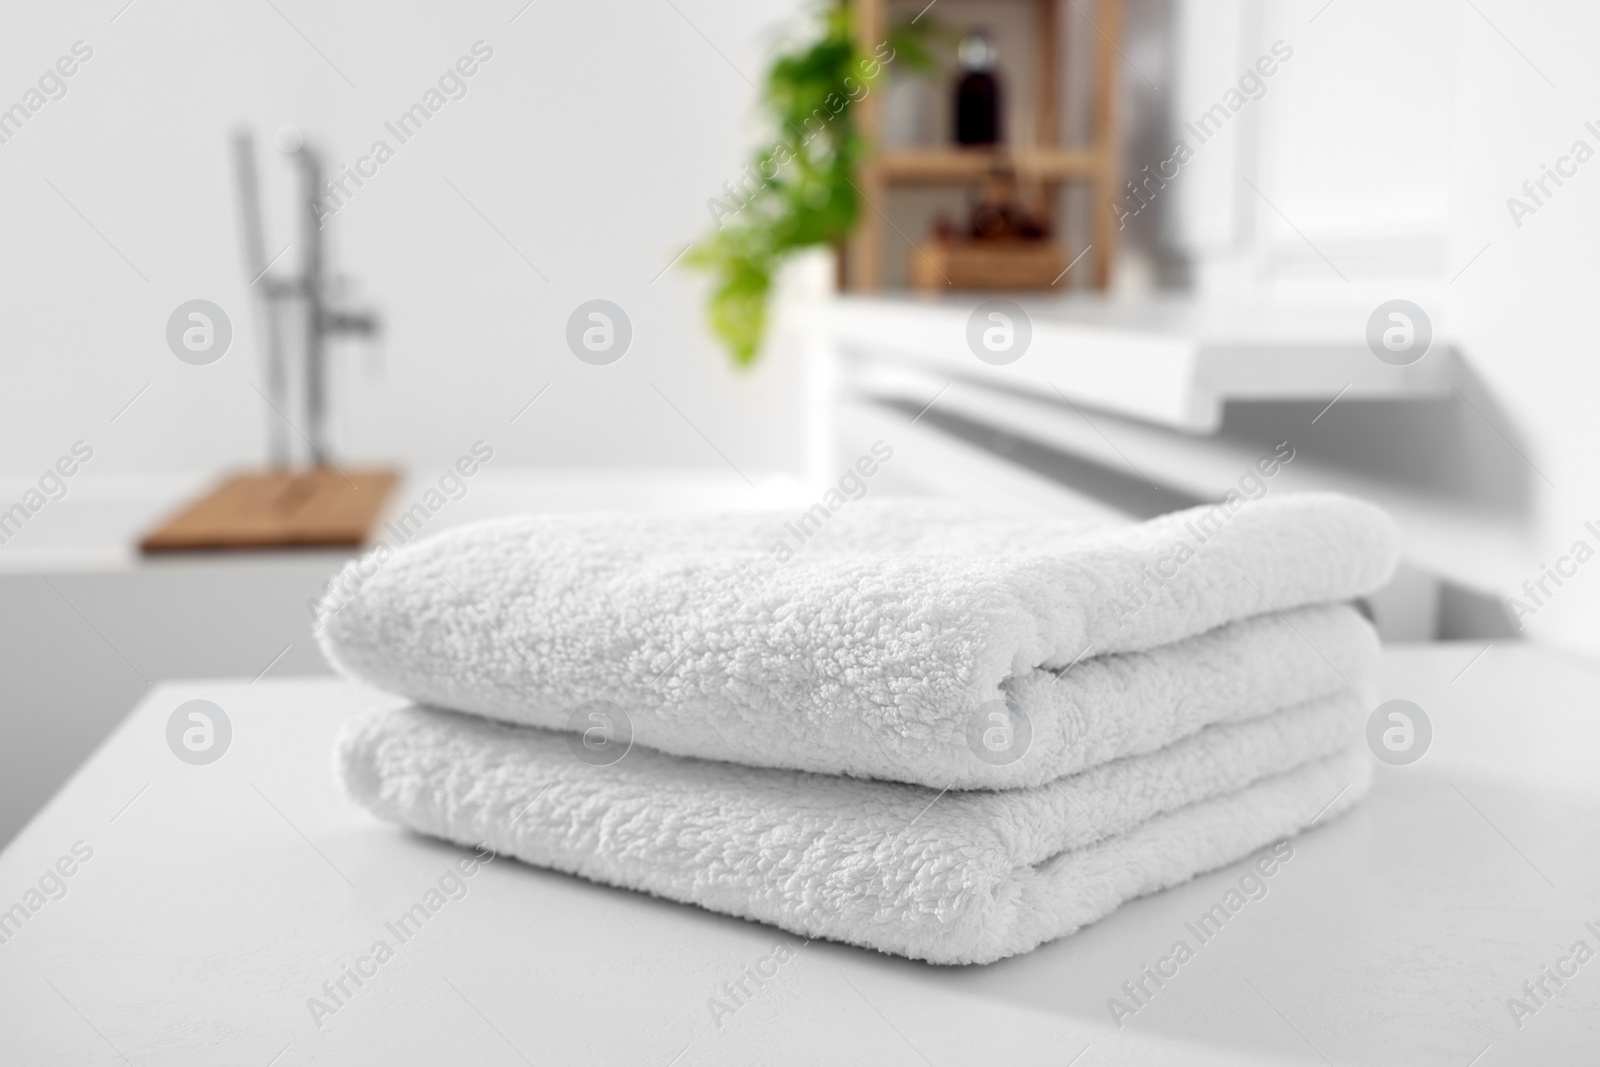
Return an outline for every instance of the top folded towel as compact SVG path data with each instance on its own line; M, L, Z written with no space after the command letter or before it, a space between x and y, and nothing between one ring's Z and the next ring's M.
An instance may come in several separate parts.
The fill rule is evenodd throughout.
M1301 637L1309 673L1322 661L1347 685L1366 658L1348 623L1325 622L1323 633L1347 635L1326 651L1286 614L1298 607L1353 598L1383 586L1397 563L1397 538L1391 520L1373 505L1333 494L1303 494L1199 507L1128 526L991 519L951 504L879 499L793 513L651 518L607 515L528 517L463 527L352 563L335 581L319 611L318 636L328 660L348 674L411 699L515 722L564 729L580 704L606 699L625 711L637 741L674 754L904 780L943 789L1034 785L1085 765L1085 760L987 761L968 741L994 710L1071 716L1071 701L1033 710L1016 703L1040 670L1066 676L1088 658L1135 653L1199 670L1209 653L1192 643L1160 648L1257 615L1274 617L1231 631L1232 650L1282 656L1288 632ZM1261 713L1317 693L1308 690L1245 712L1218 708L1211 720ZM1034 721L1035 736L1072 736L1071 724ZM1140 659L1129 655L1110 676L1127 678ZM1101 744L1099 760L1127 753Z

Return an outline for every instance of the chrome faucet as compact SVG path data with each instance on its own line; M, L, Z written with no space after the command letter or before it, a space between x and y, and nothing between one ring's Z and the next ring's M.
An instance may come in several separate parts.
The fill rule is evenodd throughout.
M373 336L381 330L376 313L335 307L329 291L323 233L325 210L322 203L323 166L319 155L296 130L286 127L278 136L279 149L292 156L300 173L301 265L297 276L270 275L272 263L266 257L253 137L248 128L235 133L233 146L240 201L243 247L251 288L260 294L268 401L276 418L269 416L269 456L274 467L288 467L290 450L285 427L293 425L287 412L288 373L283 351L281 309L285 302L296 299L304 301L303 340L304 432L315 466L330 463L327 436L327 339L337 335Z

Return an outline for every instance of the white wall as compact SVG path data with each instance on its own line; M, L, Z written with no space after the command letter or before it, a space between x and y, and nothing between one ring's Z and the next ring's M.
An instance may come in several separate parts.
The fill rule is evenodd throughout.
M1182 38L1173 91L1174 133L1197 147L1171 194L1177 207L1169 236L1197 261L1199 285L1233 296L1241 289L1286 296L1347 294L1349 284L1444 280L1450 231L1452 115L1455 97L1457 4L1442 0L1389 4L1366 0L1309 0L1279 5L1252 0L1179 0L1173 27ZM1277 46L1263 92L1202 145L1181 127L1221 101L1243 73Z
M1594 238L1600 231L1600 159L1592 159L1518 229L1505 203L1580 138L1600 154L1600 137L1584 129L1586 119L1600 127L1600 80L1588 48L1600 33L1600 11L1588 5L1484 5L1499 32L1469 10L1461 18L1457 119L1451 165L1458 263L1483 253L1450 289L1449 308L1475 369L1503 407L1510 434L1537 469L1525 551L1506 568L1506 595L1562 557L1580 537L1600 550L1600 536L1583 528L1588 521L1600 529L1600 375L1595 341L1600 273ZM1600 559L1587 564L1526 621L1528 633L1600 656Z
M259 460L266 444L253 314L241 268L227 136L238 121L254 124L272 212L269 255L290 239L289 166L271 152L271 132L285 122L302 126L334 162L352 162L381 136L398 152L330 224L337 265L358 281L357 300L380 308L387 328L381 367L357 350L340 354L336 434L344 457L445 464L478 437L492 440L503 465L637 464L731 470L706 438L748 475L800 468L805 454L802 369L793 358L737 374L702 327L703 280L666 264L710 222L704 203L742 161L766 45L798 6L791 1L606 5L511 1L440 4L277 0L227 5L163 0L102 0L88 5L10 5L0 20L0 107L11 104L76 40L88 41L95 55L0 153L0 384L10 404L0 424L0 474L35 474L80 437L96 443L95 472L211 469ZM181 364L164 346L164 323L176 304L200 296L222 304L236 327L233 349L209 368ZM564 346L565 319L577 303L600 296L624 306L635 328L631 351L609 368L583 365ZM383 128L480 39L495 55L410 143L400 146ZM508 420L547 382L551 388L514 426ZM494 222L502 238L451 189L446 179ZM112 425L110 418L148 383L148 391Z
M1581 138L1600 156L1600 137L1582 124L1600 120L1595 68L1585 49L1600 33L1600 11L1580 5L1519 5L1506 2L1307 0L1281 5L1242 0L1219 7L1188 0L1177 9L1189 35L1175 108L1182 116L1204 106L1262 46L1282 37L1296 49L1262 100L1246 109L1229 137L1250 134L1254 143L1219 142L1179 179L1174 238L1201 262L1200 281L1212 298L1271 298L1371 305L1397 296L1417 300L1431 313L1438 336L1453 339L1464 360L1463 393L1449 414L1450 440L1471 445L1431 459L1441 467L1440 500L1474 482L1521 485L1515 492L1478 492L1486 521L1507 521L1516 535L1481 556L1466 579L1498 597L1524 597L1520 587L1583 540L1600 552L1600 492L1600 371L1594 354L1600 272L1593 239L1600 226L1600 157L1586 164L1534 215L1515 225L1505 202ZM1526 622L1525 634L1594 656L1600 655L1600 562L1597 557L1551 595ZM1438 419L1428 419L1408 439L1404 426L1392 427L1390 467L1416 466L1413 455L1439 449ZM1243 184L1248 177L1272 205ZM1320 430L1349 416L1336 412Z

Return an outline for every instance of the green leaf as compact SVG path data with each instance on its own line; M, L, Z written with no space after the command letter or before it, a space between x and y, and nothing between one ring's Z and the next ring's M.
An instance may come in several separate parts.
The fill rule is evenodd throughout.
M886 67L877 57L865 55L855 45L850 8L840 5L817 9L817 34L812 41L775 57L766 77L761 101L772 124L772 138L755 154L749 170L758 178L746 184L743 203L690 251L685 262L714 276L707 311L709 325L739 367L752 366L759 357L767 326L769 305L775 277L785 259L808 248L839 243L854 229L860 212L856 174L868 146L854 124L853 105L881 84ZM893 59L915 70L933 67L926 41L943 31L931 18L895 26L889 36Z

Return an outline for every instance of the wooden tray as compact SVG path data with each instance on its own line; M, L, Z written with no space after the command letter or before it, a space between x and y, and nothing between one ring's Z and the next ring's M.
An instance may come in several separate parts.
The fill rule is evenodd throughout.
M919 291L947 291L953 289L981 289L1004 290L1048 289L1058 279L1069 263L1063 250L1053 242L1045 240L998 239L990 241L927 241L909 251L908 262L911 285Z
M340 471L328 466L294 471L251 472L234 475L146 535L140 545L144 553L293 548L355 548L366 543L399 476L394 471L379 469Z

